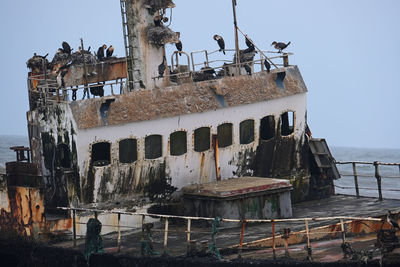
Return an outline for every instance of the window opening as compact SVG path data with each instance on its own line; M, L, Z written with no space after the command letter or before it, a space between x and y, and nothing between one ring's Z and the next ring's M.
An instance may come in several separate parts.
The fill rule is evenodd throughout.
M194 150L198 152L202 152L207 150L210 149L210 128L208 127L201 127L203 128L199 128L194 131Z
M130 139L126 139L119 141L119 161L122 163L132 163L136 161L137 159L137 141L138 140L129 138Z
M170 155L175 156L179 156L185 154L187 151L187 135L186 131L179 131L171 133L170 138Z
M225 147L232 145L232 134L233 124L231 123L226 123L218 126L217 129L218 147L222 148Z
M286 74L286 72L278 72L277 75L275 82L276 82L276 86L280 88L284 88L284 81Z
M249 119L251 120L246 120L241 122L240 125L240 144L248 144L254 141L254 120Z
M263 140L268 140L274 137L275 135L275 118L272 114L261 119L260 126L260 139Z
M70 160L70 155L69 146L65 144L58 144L57 149L57 165L63 168L69 168L71 167Z
M110 154L110 143L108 142L99 142L101 143L96 143L92 145L92 152L91 157L93 166L105 166L109 164L110 164L111 155Z
M145 138L145 158L148 159L154 159L158 158L162 156L162 136L160 135L150 135Z
M281 134L282 136L286 136L292 134L294 131L294 112L290 111L286 112L281 115Z

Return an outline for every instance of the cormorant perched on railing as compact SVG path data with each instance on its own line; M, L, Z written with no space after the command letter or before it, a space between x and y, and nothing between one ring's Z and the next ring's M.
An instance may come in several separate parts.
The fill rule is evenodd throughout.
M283 50L289 46L291 42L290 41L286 44L282 42L278 42L274 41L275 42L272 42L271 46L273 45L275 49L277 49L279 54L280 52L281 54L282 50Z
M267 59L264 60L264 65L267 71L267 73L270 73L271 66Z
M158 66L158 70L159 76L161 79L164 75L164 74L166 67L166 58L164 55L162 63Z
M108 49L106 51L106 56L107 58L111 57L114 51L114 48L111 44Z
M97 54L96 54L99 61L102 61L104 58L104 51L107 47L104 43L102 46L98 48Z
M183 48L182 41L181 43L180 39L178 43L175 43L175 44L177 51L181 52ZM178 54L181 56L181 53Z
M216 34L215 34L213 38L215 40L216 40L220 48L219 50L220 52L222 51L225 56L225 44L224 39L220 36Z
M72 50L69 44L65 41L62 42L62 47L63 53L68 53L66 54L71 55L71 52Z
M389 224L390 224L392 228L396 228L400 229L399 225L398 224L390 210L388 210L387 217L386 219Z

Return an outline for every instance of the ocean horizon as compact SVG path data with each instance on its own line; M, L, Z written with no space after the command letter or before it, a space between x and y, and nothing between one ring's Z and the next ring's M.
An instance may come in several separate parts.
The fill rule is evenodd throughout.
M372 162L376 161L388 163L400 163L400 149L394 148L365 148L355 147L333 146L329 148L336 161L363 161ZM400 191L392 191L395 190L400 190L400 166L380 166L379 168L382 179L383 197L400 199ZM18 135L0 135L0 170L5 168L5 163L11 161L15 161L16 157L15 152L9 149L11 146L29 146L28 136ZM378 193L376 189L376 180L374 176L374 165L357 165L358 181L360 188L367 188L365 189L360 189L360 196L378 197ZM354 180L352 166L351 164L342 165L338 164L337 166L341 174L341 178L335 181L335 187L336 193L343 194L355 195L355 189L350 187L354 187Z

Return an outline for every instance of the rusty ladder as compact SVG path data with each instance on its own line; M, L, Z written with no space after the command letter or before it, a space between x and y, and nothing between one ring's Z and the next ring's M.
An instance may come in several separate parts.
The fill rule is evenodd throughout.
M127 4L128 0L120 0L121 11L123 31L124 42L126 58L127 66L127 80L128 90L131 91L137 88L143 88L144 85L140 68L137 67L135 63L138 62L138 56L135 57L135 52L137 56L140 49L138 46L139 41L136 35L129 35L129 28L127 10Z

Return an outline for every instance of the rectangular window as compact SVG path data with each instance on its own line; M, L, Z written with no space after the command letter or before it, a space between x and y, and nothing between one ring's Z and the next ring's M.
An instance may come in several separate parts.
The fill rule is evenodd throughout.
M170 155L175 156L177 156L185 154L187 151L187 135L186 131L178 131L170 134Z
M194 150L197 152L202 152L210 149L210 128L208 127L201 127L203 128L199 128L194 131Z
M226 123L218 126L217 129L218 147L222 148L225 147L232 145L232 131L233 127L232 123Z
M282 136L286 136L292 134L294 131L294 113L293 111L289 111L284 113L281 115L281 134Z
M137 159L137 140L135 139L125 139L120 141L119 142L119 161L122 163L132 163L136 161Z
M148 159L154 159L158 158L162 156L162 136L160 135L150 135L145 138L145 158Z
M240 144L248 144L254 141L254 120L250 119L248 120L242 121L240 124Z
M110 150L111 146L109 142L100 142L92 145L92 151L91 155L92 165L95 166L105 166L109 164L110 164L111 157L110 153L111 154Z
M263 140L268 140L274 137L275 135L275 119L273 115L269 115L261 119L260 124L260 139Z

